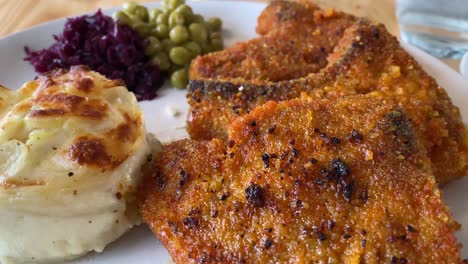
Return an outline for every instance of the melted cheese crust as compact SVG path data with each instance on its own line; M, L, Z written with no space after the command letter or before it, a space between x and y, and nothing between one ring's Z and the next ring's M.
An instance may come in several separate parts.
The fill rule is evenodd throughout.
M118 81L110 80L83 67L73 67L70 71L56 71L27 83L18 91L0 88L0 238L0 261L7 263L53 262L76 257L93 250L102 251L106 245L120 236L140 220L134 209L134 192L140 180L141 168L151 152L146 136L142 113L134 96Z

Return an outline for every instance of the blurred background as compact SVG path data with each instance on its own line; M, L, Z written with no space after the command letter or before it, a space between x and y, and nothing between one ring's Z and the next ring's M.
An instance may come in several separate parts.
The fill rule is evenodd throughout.
M389 31L396 36L401 37L397 15L400 19L400 23L406 31L402 31L404 39L411 42L435 55L440 55L430 51L435 49L427 49L426 40L411 38L418 35L423 30L438 33L437 29L433 30L434 26L441 25L440 20L432 23L429 27L419 28L407 27L408 24L415 24L414 19L418 14L432 12L431 9L436 12L441 10L446 12L442 15L446 15L451 9L445 10L436 4L439 3L447 3L444 5L468 16L468 0L449 0L445 1L441 0L312 0L325 7L336 8L359 16L363 16L385 24ZM63 17L73 16L95 10L99 8L106 8L120 6L128 0L0 0L0 17L2 21L2 25L0 28L0 38L18 31L23 30L35 25ZM460 52L455 53L445 53L446 58L439 58L459 72ZM135 0L140 3L149 2L159 2L156 0ZM424 16L422 23L431 22L430 18ZM268 0L247 0L245 1L268 2ZM462 29L468 30L468 25L461 25ZM447 58L447 55L453 55L457 58ZM442 40L446 39L447 35L442 35ZM459 22L455 20L455 25ZM415 21L421 24L421 21Z

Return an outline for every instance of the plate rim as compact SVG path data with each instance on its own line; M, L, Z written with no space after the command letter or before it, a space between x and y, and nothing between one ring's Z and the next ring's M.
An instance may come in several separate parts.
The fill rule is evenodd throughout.
M423 63L415 58L420 57L432 64L433 67L438 69L438 74L430 74L431 77L435 79L439 83L437 79L444 75L454 79L453 82L456 83L457 89L463 89L463 87L468 87L468 81L463 78L461 74L449 66L439 59L410 44L406 43L400 39L398 39L400 45L413 57L414 57L423 68L427 62ZM59 27L57 24L63 23L68 18L96 12L96 10L91 10L93 11L86 12L72 16L59 18L35 25L20 31L18 31L0 38L0 43L6 42L16 38L22 35L27 35L34 31L40 31L47 27ZM223 0L219 1L215 0L189 0L189 3L207 3L212 2L221 5L224 3L230 3L238 5L265 6L269 3L261 0ZM112 12L120 7L118 6L109 8L101 9L105 12ZM159 6L161 2L151 2L149 3L144 3L145 6ZM461 234L461 230L455 233L457 234ZM462 115L464 114L460 111Z
M114 10L121 9L121 6L113 6L115 7L103 8L99 8L96 10L88 11L76 14L76 15L62 17L54 19L37 24L31 26L18 31L7 34L0 38L0 42L2 42L12 38L18 35L27 33L28 31L35 30L39 28L49 26L52 24L64 21L70 18L76 17L84 15L91 14L100 10L104 12L113 12ZM266 6L270 0L187 0L190 4L205 3L207 2L220 3L224 2L244 4L262 5ZM161 1L157 2L153 2L137 3L146 6L161 6Z

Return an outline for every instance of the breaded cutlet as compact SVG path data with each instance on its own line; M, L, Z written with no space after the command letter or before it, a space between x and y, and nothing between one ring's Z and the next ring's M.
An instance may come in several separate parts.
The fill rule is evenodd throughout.
M182 140L166 146L153 164L153 170L142 186L140 201L143 218L167 249L175 263L443 263L461 263L458 245L453 233L458 227L442 200L424 148L413 130L406 113L399 105L364 95L333 100L294 100L282 102L268 102L236 120L230 127L228 141L217 139L209 141Z
M305 94L313 98L339 98L345 96L359 94L368 94L377 98L384 98L386 102L393 102L400 105L407 113L431 160L434 173L438 182L443 185L451 180L465 176L468 170L468 140L458 107L454 106L444 89L437 84L399 44L398 40L387 32L384 26L362 19L349 26L341 36L332 53L327 55L327 65L318 71L296 79L275 82L269 81L267 77L243 79L239 77L243 73L234 73L231 77L229 71L214 75L212 79L195 79L190 82L187 98L190 106L187 122L187 129L192 139L207 139L216 138L227 139L227 128L234 119L247 113L252 109L270 100L279 101L293 99ZM239 45L207 56L212 60L216 57L228 58L227 54L240 52ZM262 49L256 46L255 41L245 43L247 49L256 50L262 54ZM276 39L278 48L282 45L288 46L288 35L281 40ZM213 72L223 69L223 65L213 64ZM257 53L256 57L264 56ZM267 38L269 33L261 38ZM290 49L289 54L295 53ZM203 56L198 60L204 60Z
M226 50L198 57L194 59L190 68L190 79L197 80L213 78L224 79L224 78L246 80L254 80L258 82L275 82L303 77L308 74L317 72L327 64L327 56L337 44L345 30L357 19L353 16L331 10L325 11L311 3L304 5L297 2L283 1L273 1L262 13L258 19L257 31L266 35L244 42L238 43Z

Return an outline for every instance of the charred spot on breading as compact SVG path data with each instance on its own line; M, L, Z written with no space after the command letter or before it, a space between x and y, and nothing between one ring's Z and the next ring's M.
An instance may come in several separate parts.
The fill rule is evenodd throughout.
M261 155L263 156L261 157L265 168L269 168L270 156L270 155L265 153Z
M340 178L343 178L348 176L349 174L349 169L345 162L343 161L339 158L332 160L331 165L331 166L334 171L336 176Z
M265 203L264 190L262 187L254 183L250 183L248 187L245 190L245 194L247 202L251 205L255 207L263 207Z
M363 140L363 135L358 131L354 129L353 129L349 135L348 138L349 141L353 143L361 143Z
M386 132L393 135L396 142L398 142L398 149L396 154L400 154L404 156L410 155L412 151L415 146L414 137L411 125L407 118L405 113L401 109L397 109L392 111L387 114L387 119L385 125Z
M199 223L199 219L195 217L187 217L183 219L183 225L188 229L194 229L198 227Z
M184 170L180 170L179 175L180 176L179 183L179 187L183 187L188 180L188 175Z

